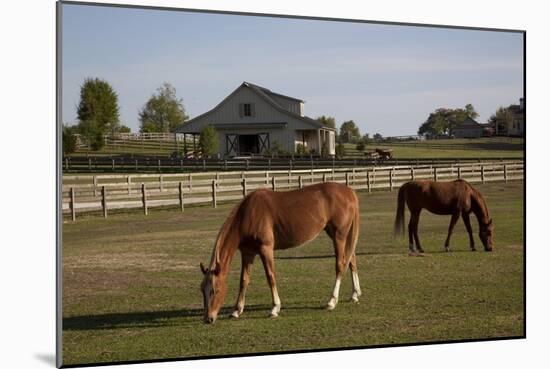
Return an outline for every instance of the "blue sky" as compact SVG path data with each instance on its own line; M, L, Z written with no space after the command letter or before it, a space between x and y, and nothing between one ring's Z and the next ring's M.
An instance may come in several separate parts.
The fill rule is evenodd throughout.
M430 112L440 107L461 107L471 102L480 114L478 122L485 122L498 107L518 102L523 90L523 35L519 33L480 31L309 20L102 7L64 4L63 9L63 122L75 123L80 86L86 77L97 77L107 80L118 94L122 122L135 131L139 130L138 112L147 100L163 82L171 83L183 101L187 113L191 118L212 108L245 80L281 93L305 100L305 114L314 118L321 115L335 116L337 124L352 119L357 123L362 133L380 133L385 136L414 134Z

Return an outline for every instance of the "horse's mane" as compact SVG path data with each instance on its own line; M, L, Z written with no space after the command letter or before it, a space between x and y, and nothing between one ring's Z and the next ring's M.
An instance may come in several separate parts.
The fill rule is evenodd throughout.
M476 201L476 203L479 207L482 213L483 214L487 216L488 218L490 217L488 209L484 198L480 191L473 187L470 183L466 182L470 189L471 189L473 196Z
M242 203L242 201L235 206L233 208L222 226L219 231L211 257L210 269L216 268L216 264L220 264L220 249L225 243L230 230L233 228L235 220L237 216L238 211Z

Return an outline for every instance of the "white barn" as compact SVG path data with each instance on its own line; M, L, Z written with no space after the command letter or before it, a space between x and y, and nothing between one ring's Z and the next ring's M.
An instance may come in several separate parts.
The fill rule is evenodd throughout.
M195 139L206 126L211 125L215 127L219 136L219 155L224 156L259 155L271 148L278 147L282 150L292 153L296 152L297 144L302 144L312 155L320 155L323 151L331 155L335 155L335 130L322 124L315 120L304 115L304 101L300 99L273 92L266 88L245 82L211 110L196 117L186 122L176 133L191 134Z

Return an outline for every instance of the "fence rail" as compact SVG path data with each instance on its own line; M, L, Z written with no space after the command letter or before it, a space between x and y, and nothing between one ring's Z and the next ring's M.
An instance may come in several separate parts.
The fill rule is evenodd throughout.
M499 161L524 160L520 157L507 159L495 158L397 158L386 160L367 158L349 158L345 159L310 157L263 158L205 159L173 158L165 156L75 156L63 158L63 173L129 173L146 172L167 173L209 171L278 170L313 169L329 168L333 169L363 166L409 166L430 165L434 166L441 165L459 165L465 163L478 163Z
M215 172L178 174L104 175L67 175L63 176L62 195L62 209L64 214L69 214L73 221L79 213L100 212L106 218L110 210L140 208L147 214L149 208L172 205L183 211L187 205L209 203L215 208L218 203L239 200L255 189L268 188L275 190L291 190L311 184L329 181L343 183L357 190L391 190L412 179L429 179L439 181L445 181L460 178L476 183L517 180L524 179L524 165L522 161L509 161L505 162L463 163L459 165L433 166L428 165L408 166L361 167L325 169L258 171L236 172Z

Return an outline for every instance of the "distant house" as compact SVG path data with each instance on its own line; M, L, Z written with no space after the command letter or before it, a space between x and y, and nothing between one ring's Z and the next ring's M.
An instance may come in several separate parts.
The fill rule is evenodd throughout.
M512 118L507 127L508 135L513 136L523 136L525 128L525 117L524 98L520 98L520 105L512 105L508 108L511 114L512 114Z
M187 135L192 135L195 140L206 126L211 125L215 127L219 136L219 155L230 157L265 153L276 147L287 152L294 153L298 145L302 145L315 155L325 152L330 155L335 155L335 130L322 124L315 120L304 115L304 101L300 99L273 92L266 88L244 81L239 87L212 109L186 122L177 132Z
M484 127L477 122L473 118L468 117L459 125L452 129L452 135L456 138L478 138L483 136Z

